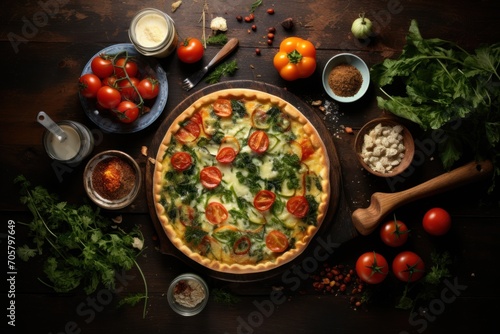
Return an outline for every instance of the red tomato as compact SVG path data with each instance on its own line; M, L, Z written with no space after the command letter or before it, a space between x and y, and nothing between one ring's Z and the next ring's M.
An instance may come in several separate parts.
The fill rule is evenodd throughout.
M201 131L200 128L200 124L192 119L191 119L180 128L175 135L175 138L182 143L186 143L195 141L199 136Z
M115 62L114 67L114 71L117 78L122 78L127 76L129 77L133 77L137 76L138 71L138 67L136 63L130 59L128 58L120 58Z
M269 210L274 203L276 198L276 196L272 191L266 190L261 190L255 195L253 203L255 208L260 211L264 211Z
M116 76L112 75L113 76L104 77L106 78L102 79L102 86L106 86L105 85L115 88L116 88L116 83L117 79Z
M237 240L233 245L233 252L237 255L243 255L249 252L251 246L251 242L248 236L243 236Z
M112 87L108 86L102 86L97 92L97 100L99 104L103 107L107 109L112 109L116 107L120 102L121 100L121 96L120 92L116 89Z
M228 212L224 205L218 202L212 202L207 205L205 212L206 217L210 223L217 225L222 223L227 220L228 216Z
M307 214L309 210L309 204L307 200L304 196L299 195L297 196L292 197L286 202L286 207L289 212L295 216L299 218L304 218Z
M171 160L172 167L176 170L176 171L181 172L188 169L191 166L192 162L192 158L190 154L186 152L176 152L172 155Z
M158 95L160 86L159 81L153 78L148 77L141 80L137 86L139 93L143 99L152 99L156 97Z
M385 258L381 255L377 253L373 252L366 252L359 257L356 263L356 272L360 279L367 283L372 284L377 284L382 282L386 278L389 271L389 267L388 263Z
M231 101L227 99L217 99L213 104L214 112L217 116L222 117L228 117L232 115L232 108Z
M447 211L441 208L432 208L425 214L422 222L424 230L428 233L435 236L439 236L443 235L447 233L451 227L451 217Z
M79 90L81 95L87 98L94 98L97 96L97 92L98 92L102 85L101 81L96 75L91 73L89 73L82 75L79 79Z
M179 221L185 226L191 226L193 221L194 221L195 215L195 209L188 205L182 204L177 209L179 216Z
M93 73L101 79L112 75L114 71L114 69L112 61L105 56L100 55L93 58L91 62L91 68Z
M403 245L407 241L409 232L407 226L401 221L395 219L392 221L388 221L381 227L380 232L380 236L382 241L387 245L393 247L398 247Z
M123 123L131 123L135 121L139 116L139 109L137 105L133 102L129 101L123 101L119 103L119 104L116 108L115 112L118 117L119 121Z
M236 151L231 147L222 147L224 148L220 149L216 157L217 161L219 161L221 163L226 164L230 163L235 160L236 155Z
M272 230L266 237L266 245L272 252L281 253L288 249L289 245L288 239L285 234L277 230Z
M258 130L251 134L248 140L248 144L251 149L257 153L262 153L266 151L268 149L269 145L269 140L268 136L264 131Z
M118 83L118 87L124 99L132 101L134 101L138 100L138 94L136 90L137 87L140 81L135 77L131 77L128 79L120 80Z
M216 167L214 166L209 166L211 167L206 167L201 170L200 175L200 179L203 186L208 189L213 189L215 188L221 183L222 179L222 174L220 170Z
M204 53L204 49L203 45L200 40L195 38L189 37L180 42L177 49L177 54L180 60L185 63L194 63L198 61L202 58Z
M404 251L395 256L392 265L392 270L396 277L402 281L407 282L413 282L419 279L424 275L425 271L425 265L422 259L416 253L409 251Z

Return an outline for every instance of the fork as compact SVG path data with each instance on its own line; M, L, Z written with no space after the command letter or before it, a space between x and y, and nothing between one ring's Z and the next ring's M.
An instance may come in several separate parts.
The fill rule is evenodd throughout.
M216 65L225 58L237 47L239 42L237 38L231 38L214 57L206 66L194 74L189 77L184 79L182 83L182 88L188 91L193 88L197 84L198 84L208 71L212 69Z

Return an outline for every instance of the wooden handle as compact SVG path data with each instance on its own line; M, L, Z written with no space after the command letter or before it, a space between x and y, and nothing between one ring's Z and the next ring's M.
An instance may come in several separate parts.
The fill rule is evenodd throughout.
M221 49L214 57L209 63L207 66L209 68L217 64L227 56L238 46L239 42L240 41L236 38L231 38Z
M377 226L390 212L403 205L422 198L440 193L465 184L480 180L490 175L493 170L493 166L491 162L487 160L480 163L472 162L451 171L438 176L414 187L395 193L384 193L376 192L371 197L371 202L369 207L355 210L352 215L352 222L360 234L367 235L371 233Z

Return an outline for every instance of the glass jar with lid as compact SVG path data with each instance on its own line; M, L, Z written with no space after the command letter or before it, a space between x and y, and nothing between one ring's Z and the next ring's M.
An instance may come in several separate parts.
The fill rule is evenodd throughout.
M132 43L138 52L146 56L153 56L159 58L163 58L168 56L176 49L178 42L178 35L175 28L174 21L165 13L157 9L151 8L146 8L137 13L132 20L129 29L129 37Z

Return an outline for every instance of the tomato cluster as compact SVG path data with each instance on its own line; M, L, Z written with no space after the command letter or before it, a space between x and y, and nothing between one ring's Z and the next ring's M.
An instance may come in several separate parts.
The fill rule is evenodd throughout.
M89 99L95 99L98 110L109 110L121 123L131 123L137 120L139 116L149 111L149 109L145 104L146 100L154 100L159 93L160 85L157 79L149 76L140 77L140 69L138 63L126 54L109 55L102 54L93 58L91 62L91 73L83 74L79 79L79 91L82 96Z
M382 255L375 252L368 252L361 255L358 259L356 265L356 271L359 277L365 282L371 284L377 284L383 281L387 277L390 268L386 259ZM423 277L425 270L425 263L419 255L410 251L403 251L398 254L394 258L391 266L392 272L399 280L406 282L413 282ZM424 216L422 220L422 225L425 231L431 235L438 236L446 234L449 230L451 226L451 218L448 212L441 208L431 208ZM383 224L380 229L380 239L387 245L391 247L399 247L405 244L408 238L409 231L407 225L394 217L394 219Z

